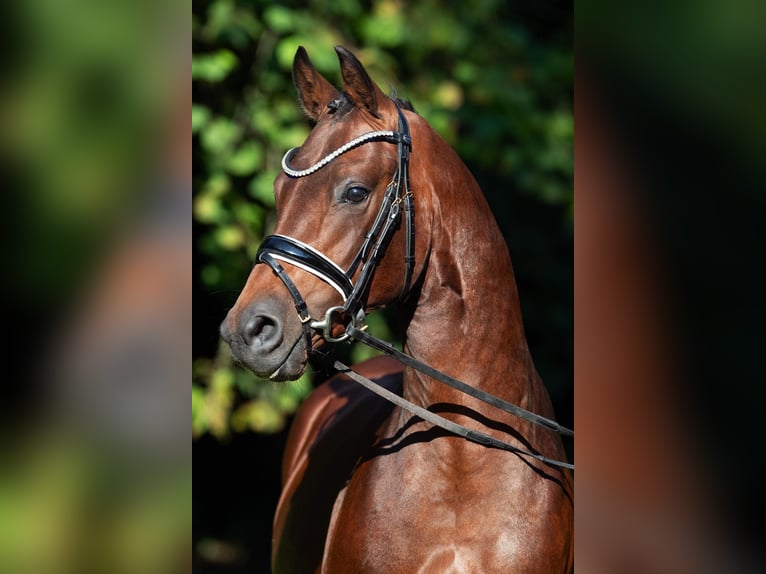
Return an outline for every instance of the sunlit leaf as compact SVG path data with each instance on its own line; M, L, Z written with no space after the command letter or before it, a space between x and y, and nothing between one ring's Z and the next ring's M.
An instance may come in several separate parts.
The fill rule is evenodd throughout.
M262 160L263 154L261 146L255 142L250 141L245 143L230 156L226 162L226 168L230 173L240 176L245 176L254 172L259 166Z
M362 31L367 41L372 44L378 44L382 46L391 47L400 44L405 36L404 19L401 12L402 8L401 3L393 0L383 0L376 3L372 16L362 21Z
M230 250L240 249L244 245L245 237L241 229L235 225L229 225L219 228L216 232L216 238L218 243L223 249Z
M193 211L195 219L202 223L213 223L222 220L225 216L225 211L219 199L211 194L204 194L195 197L193 203Z
M203 80L214 83L222 81L230 72L236 68L238 61L234 53L228 50L219 50L212 54L194 56L192 60L192 78Z
M251 196L262 202L266 205L273 206L275 202L273 185L275 174L274 172L265 172L258 175L252 179L248 187L248 190Z
M192 132L195 133L199 131L207 122L210 117L210 111L207 107L193 103L192 108Z
M280 431L284 427L285 419L275 405L263 400L254 400L248 402L241 406L233 413L231 418L232 428L235 432L242 432L246 430L252 430L256 432L272 433Z
M225 118L219 117L212 120L206 128L201 131L201 141L203 146L212 153L220 155L230 150L241 136L242 130L239 126Z
M202 410L204 402L204 391L196 385L192 385L192 427L193 435L196 436L203 433L207 427L206 422L202 414Z
M433 99L436 104L442 107L452 110L457 109L463 102L463 91L458 83L451 81L444 81L439 84L434 91L433 95Z
M295 29L296 23L295 13L286 7L279 5L272 5L264 10L264 20L270 28L277 32L287 32Z
M219 198L229 191L231 187L231 180L227 174L220 172L212 173L202 188L202 193L209 196Z

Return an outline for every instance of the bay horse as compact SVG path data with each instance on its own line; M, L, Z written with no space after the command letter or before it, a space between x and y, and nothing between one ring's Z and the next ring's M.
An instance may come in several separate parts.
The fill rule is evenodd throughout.
M292 425L283 463L283 490L275 516L272 556L273 572L372 573L446 573L571 572L573 568L573 480L567 464L560 434L556 431L550 399L530 357L508 248L478 185L456 153L405 101L385 95L351 51L336 46L344 88L340 92L315 69L302 46L293 61L293 78L303 110L315 125L302 147L287 151L274 185L278 217L273 235L264 239L245 287L220 328L236 359L257 374L279 382L298 378L321 346L349 339L376 341L365 332L364 317L374 310L398 303L405 325L403 353L381 346L389 354L346 370L319 386L303 404ZM547 425L509 413L481 399L486 393L538 415ZM395 407L357 384L361 380L379 383L398 402ZM443 383L453 377L462 382L469 395Z

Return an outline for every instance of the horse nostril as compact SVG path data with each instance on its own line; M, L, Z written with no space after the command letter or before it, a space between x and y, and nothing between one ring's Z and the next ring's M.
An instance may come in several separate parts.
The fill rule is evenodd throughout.
M275 330L275 323L269 318L261 315L257 315L248 320L244 328L244 337L248 344L252 343L256 339L268 339L270 334L273 334Z
M258 349L264 351L269 351L275 348L281 343L282 335L281 325L277 319L271 316L262 314L256 314L249 318L244 324L242 331L242 336L246 344L253 349Z

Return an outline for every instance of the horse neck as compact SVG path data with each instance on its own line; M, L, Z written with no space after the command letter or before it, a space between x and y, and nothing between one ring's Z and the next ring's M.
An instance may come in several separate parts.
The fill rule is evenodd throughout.
M432 182L433 200L431 248L417 304L406 331L405 349L414 358L479 388L525 407L530 407L530 391L538 379L528 351L510 256L505 241L477 184L460 160L454 155L449 170L442 172L438 182ZM409 368L405 373L405 394L409 400L425 405L440 402L464 403L462 396L445 386L436 384Z

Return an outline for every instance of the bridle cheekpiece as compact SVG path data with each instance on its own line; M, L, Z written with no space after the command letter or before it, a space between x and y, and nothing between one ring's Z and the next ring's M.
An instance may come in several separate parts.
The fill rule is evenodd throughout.
M366 315L365 303L374 273L383 257L404 212L405 216L405 275L401 295L406 295L409 290L414 267L414 251L413 198L409 185L409 156L412 146L408 123L400 107L396 105L398 116L398 131L383 130L368 132L355 138L328 154L308 168L295 170L290 163L297 148L288 149L281 162L283 172L291 178L300 178L312 175L348 151L364 144L379 141L397 144L398 162L395 174L387 187L377 215L350 266L345 270L318 250L292 237L276 234L265 237L257 253L255 264L266 263L285 285L291 295L303 326L307 349L311 351L312 329L321 332L324 339L332 344L350 338L346 331L337 337L331 334L337 319L347 318L346 327L361 328ZM304 298L280 263L280 261L309 272L335 289L342 297L344 304L327 309L322 319L316 320L311 317Z

